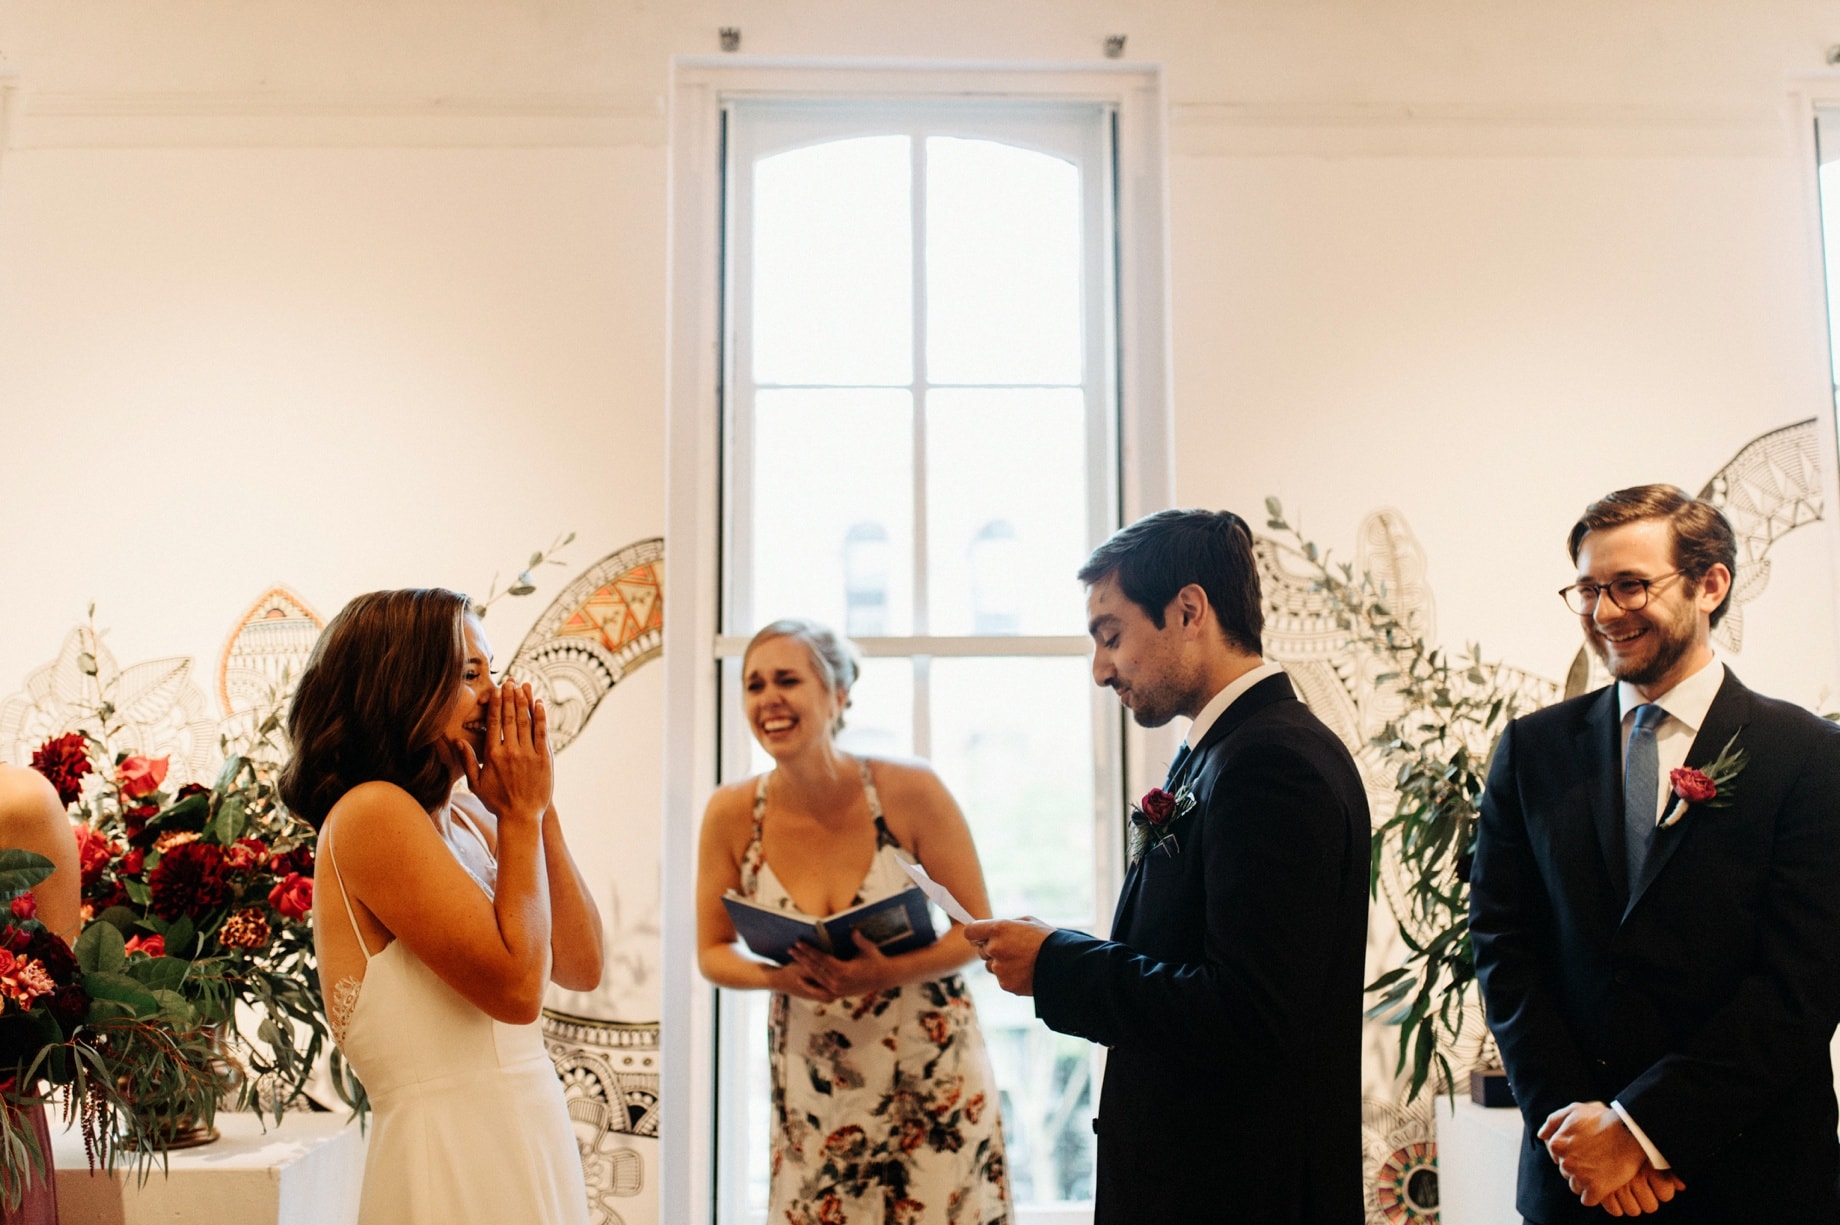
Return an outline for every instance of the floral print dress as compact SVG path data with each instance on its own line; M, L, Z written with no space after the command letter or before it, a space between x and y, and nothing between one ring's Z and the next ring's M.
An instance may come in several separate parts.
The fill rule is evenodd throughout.
M970 993L957 973L939 979L822 1004L776 992L771 998L769 1030L773 1117L768 1222L772 1225L986 1225L1012 1220L996 1093ZM879 838L875 857L853 905L895 894L913 884L898 865L915 862L887 828L867 760L862 762L861 777ZM797 910L761 851L768 775L761 775L754 798L752 835L742 862L741 892L759 903Z

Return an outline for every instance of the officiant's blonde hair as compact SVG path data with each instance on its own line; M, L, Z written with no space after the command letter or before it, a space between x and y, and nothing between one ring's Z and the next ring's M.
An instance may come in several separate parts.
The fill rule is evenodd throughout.
M752 637L743 655L742 665L744 674L747 658L762 642L783 637L793 638L806 646L820 679L829 692L842 692L844 711L851 705L849 695L860 672L860 651L852 641L820 623L803 618L787 618L774 621L763 627ZM841 710L832 727L833 734L842 730L845 720Z

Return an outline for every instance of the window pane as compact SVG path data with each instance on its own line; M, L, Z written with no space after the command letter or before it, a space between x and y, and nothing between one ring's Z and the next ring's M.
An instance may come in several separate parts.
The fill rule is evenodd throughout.
M1078 384L1081 380L1082 249L1080 175L1074 165L1060 158L988 140L935 137L927 139L926 227L928 378L933 383L1023 383Z
M1095 923L1093 887L1094 790L1090 668L1082 658L936 658L931 663L933 764L968 815L996 915L1034 913L1052 923L1090 929ZM1002 1099L1003 1123L1015 1199L1024 1205L1091 1198L1094 1051L1088 1042L1048 1031L1036 1021L1031 1001L1003 993L980 965L967 972Z
M760 159L754 173L753 364L755 382L766 384L856 384L907 385L912 377L910 138L896 135L834 141Z
M760 391L756 398L750 531L752 539L750 626L730 625L730 633L752 633L761 624L783 617L810 617L852 635L907 634L912 624L913 453L910 396L907 391Z
M927 402L929 617L934 634L1082 634L1085 627L1084 602L1075 574L1087 555L1088 492L1084 403L1079 389L954 390L932 391Z
M1094 769L1090 668L1083 657L940 658L931 661L932 763L968 817L997 914L1033 913L1052 923L1089 928L1094 919L1093 883Z

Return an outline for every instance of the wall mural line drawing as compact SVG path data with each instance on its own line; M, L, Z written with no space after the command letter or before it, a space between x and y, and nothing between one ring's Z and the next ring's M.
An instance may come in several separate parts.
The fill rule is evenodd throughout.
M1308 579L1287 569L1278 542L1254 536L1265 606L1267 656L1282 663L1303 699L1347 743L1363 773L1377 826L1393 811L1395 781L1372 740L1399 710L1399 703L1375 678L1387 664L1356 650ZM1743 649L1742 606L1759 598L1770 583L1770 547L1787 534L1824 518L1817 420L1812 418L1762 434L1744 445L1698 492L1726 514L1738 539L1739 571L1731 608L1714 634L1718 647L1734 655ZM1434 1094L1409 1103L1393 1073L1393 1031L1370 1021L1367 1027L1363 1138L1369 1225L1401 1225L1438 1220ZM1355 568L1385 583L1396 614L1435 643L1435 607L1423 549L1400 511L1382 508L1367 515L1357 530ZM1603 686L1611 678L1582 646L1563 683L1503 663L1489 665L1524 712ZM1398 940L1395 920L1404 883L1395 857L1380 864L1379 893L1370 918L1369 950L1389 959ZM1472 1003L1465 1025L1464 1049L1444 1052L1454 1068L1476 1063L1484 1044L1480 1010Z

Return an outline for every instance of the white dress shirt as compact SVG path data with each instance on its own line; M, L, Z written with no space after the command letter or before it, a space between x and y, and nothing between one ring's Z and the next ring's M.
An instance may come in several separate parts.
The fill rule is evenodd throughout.
M1264 662L1228 684L1208 702L1193 720L1183 743L1191 748L1198 744L1221 715L1242 695L1258 683L1272 676L1284 674L1282 667L1274 662Z
M1683 766L1689 751L1724 680L1726 670L1715 656L1709 663L1665 693L1652 700L1666 712L1666 717L1655 730L1659 770L1655 803L1655 817L1657 824L1671 795L1670 771ZM1635 709L1646 702L1630 683L1618 682L1618 696L1621 719L1621 744L1625 754L1634 723ZM1661 1171L1672 1168L1619 1101L1610 1103L1640 1145L1652 1164Z

